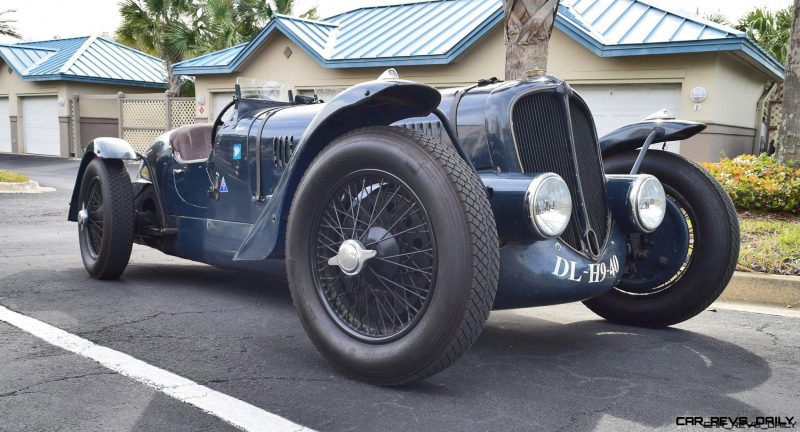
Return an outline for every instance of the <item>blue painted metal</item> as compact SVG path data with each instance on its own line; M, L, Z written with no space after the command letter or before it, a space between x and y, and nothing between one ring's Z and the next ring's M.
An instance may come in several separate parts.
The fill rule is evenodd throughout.
M658 229L649 234L641 234L641 240L646 243L642 246L647 254L641 254L634 259L636 271L626 277L620 286L627 292L647 293L667 282L675 275L679 273L681 268L684 264L689 250L689 227L683 214L677 204L668 198L665 217Z
M80 185L87 166L94 158L129 160L136 160L139 158L132 146L126 141L118 138L108 137L99 137L89 143L86 148L80 164L72 194L68 212L68 221L77 221L78 205L80 189Z
M607 246L597 261L593 261L577 253L557 239L553 240L530 242L510 242L500 249L500 276L493 310L550 305L579 301L594 297L613 289L622 277L626 259L626 247L625 236L617 224L613 224L610 238Z
M658 142L680 141L685 140L703 131L707 126L704 124L690 121L678 120L649 120L627 125L610 132L599 139L599 143L603 156L628 150L634 150L642 146L648 135L657 127L661 127L664 131L664 135L658 138Z
M389 125L404 118L427 116L437 107L441 99L440 93L432 87L423 84L401 80L368 81L354 86L339 94L322 108L307 126L297 146L297 150L275 188L274 193L235 256L235 260L262 260L268 257L284 256L285 218L297 187L305 171L322 148L344 132L366 126Z
M410 123L424 121L436 107L449 113L455 92L440 93L429 86L401 80L367 82L347 89L328 104L300 105L265 103L259 108L254 100L241 100L239 106L248 106L220 127L209 160L183 165L174 160L168 133L163 136L145 153L143 162L151 172L147 181L134 181L137 227L155 228L137 232L136 241L170 254L223 267L273 271L281 266L283 257L288 207L298 183L319 151L339 135L363 126L389 124L411 116ZM501 173L488 169L477 174L490 190L489 195L502 243L500 278L495 308L512 308L580 301L606 292L618 284L626 267L627 253L626 236L633 232L624 222L622 215L628 210L625 202L610 195L623 193L609 187L609 205L614 216L610 238L597 259L586 258L558 240L538 240L528 235L528 219L523 195L533 174L520 173L516 162L507 161L509 169ZM493 148L492 160L504 159L502 148L515 146L503 132L511 130L509 108L520 95L539 90L555 91L562 82L554 77L541 77L527 81L489 83L463 92L457 113L466 123L455 122L461 139L476 133L477 143L465 144L465 151L477 163L487 156L475 147ZM685 258L687 229L676 207L672 203L663 226L647 237L657 243L647 247L657 255L636 260L643 276L661 278L674 269L674 263ZM276 142L295 143L289 163L277 163ZM223 177L226 181L228 193L212 193ZM636 126L619 141L626 143L638 135ZM92 151L82 162L77 181L94 155ZM485 116L482 135L476 130L477 116ZM267 200L256 199L259 184ZM261 161L261 179L256 174L256 162ZM240 158L234 157L234 147L241 146ZM69 218L75 220L77 211L71 207ZM679 122L673 122L678 130L687 127Z
M131 48L100 37L79 37L74 38L22 43L14 45L0 45L0 56L24 81L55 81L59 80L136 86L155 88L166 88L166 70L161 60Z
M451 64L468 48L503 22L502 0L437 0L407 4L361 8L318 21L313 21L278 15L251 42L175 64L175 73L187 75L234 73L274 32L279 31L301 47L322 66L329 68L381 67L444 64ZM727 51L735 52L779 79L783 79L783 66L743 33L728 27L652 5L647 0L576 0L570 4L566 2L559 6L556 27L599 56L607 57Z

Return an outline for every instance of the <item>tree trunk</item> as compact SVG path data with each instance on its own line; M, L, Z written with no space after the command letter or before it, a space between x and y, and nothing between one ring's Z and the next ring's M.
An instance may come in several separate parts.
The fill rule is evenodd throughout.
M180 96L181 84L181 79L180 75L175 75L173 72L173 64L169 62L165 61L164 62L167 73L168 91L171 96Z
M548 45L552 31L559 0L503 0L505 13L506 53L505 78L509 80L526 78L528 71L540 70L545 71L547 67Z
M800 120L797 115L800 111L800 26L798 20L800 13L800 0L794 0L794 16L790 44L785 71L785 77L782 110L782 117L779 127L778 145L776 152L778 162L784 164L798 159L800 148Z

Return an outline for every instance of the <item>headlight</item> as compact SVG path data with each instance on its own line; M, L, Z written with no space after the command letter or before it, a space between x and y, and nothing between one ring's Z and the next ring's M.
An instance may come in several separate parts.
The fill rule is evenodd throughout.
M536 177L529 183L526 194L526 205L534 230L541 236L545 238L553 238L561 235L568 225L572 210L572 202L569 189L565 181L559 176L553 173L546 173Z
M630 190L629 201L633 211L635 220L642 229L648 232L652 232L659 227L665 215L666 207L666 196L662 184L655 177L647 175L642 175L634 181Z

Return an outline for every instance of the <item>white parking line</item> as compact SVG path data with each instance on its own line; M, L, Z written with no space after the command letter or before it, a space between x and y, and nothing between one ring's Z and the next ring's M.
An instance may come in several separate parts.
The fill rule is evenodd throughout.
M153 388L178 400L194 406L201 410L245 431L298 432L313 432L312 430L252 405L196 383L188 379L151 365L126 354L97 344L43 322L0 306L0 320L58 347L93 360L105 367Z

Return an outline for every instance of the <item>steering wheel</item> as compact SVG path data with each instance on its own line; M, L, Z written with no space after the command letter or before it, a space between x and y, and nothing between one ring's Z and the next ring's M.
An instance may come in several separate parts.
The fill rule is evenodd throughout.
M215 140L218 128L224 123L222 118L227 111L236 103L236 98L225 105L225 106L220 112L216 118L212 127L211 143L213 147Z

